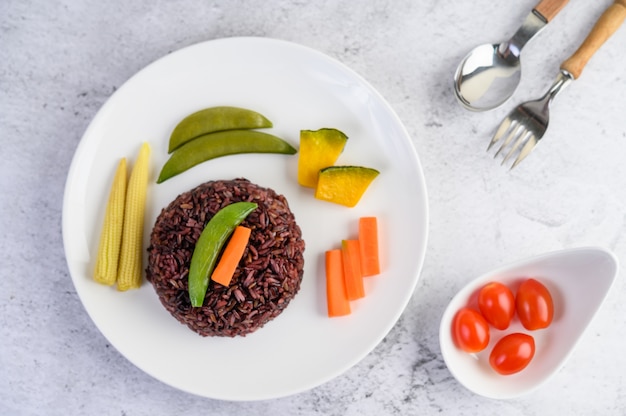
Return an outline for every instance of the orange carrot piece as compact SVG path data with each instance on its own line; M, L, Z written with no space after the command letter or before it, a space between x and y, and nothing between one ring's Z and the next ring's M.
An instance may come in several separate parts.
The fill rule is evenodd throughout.
M224 286L229 286L230 282L247 246L252 229L238 225L233 232L229 241L224 250L220 259L211 276L211 280Z
M379 253L377 217L361 217L359 220L359 228L358 237L360 248L361 271L363 276L372 276L380 273Z
M350 300L356 300L365 296L364 286L361 272L360 261L360 248L358 240L342 240L342 249L341 247L344 272L344 276L348 298Z
M351 311L349 300L346 291L342 255L341 249L326 250L325 257L326 283L327 304L329 317L336 317L348 315Z

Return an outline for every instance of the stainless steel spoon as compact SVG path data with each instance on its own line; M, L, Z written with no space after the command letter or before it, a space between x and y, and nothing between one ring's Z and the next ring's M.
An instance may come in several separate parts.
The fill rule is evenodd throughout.
M537 4L511 39L500 44L484 44L473 49L461 62L455 73L455 94L460 103L467 109L474 111L484 111L492 109L502 104L511 97L520 82L521 76L520 53L525 44L546 26L570 0L542 0Z

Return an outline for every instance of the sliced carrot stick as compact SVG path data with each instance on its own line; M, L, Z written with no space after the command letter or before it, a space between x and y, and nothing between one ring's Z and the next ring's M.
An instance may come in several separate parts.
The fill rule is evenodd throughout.
M248 243L251 232L251 229L243 226L237 226L224 250L220 259L211 276L211 280L224 286L228 286L241 259Z
M359 220L359 228L358 237L360 248L361 271L363 276L372 276L380 273L379 253L377 217L361 217Z
M340 249L326 250L325 257L326 281L326 286L328 313L328 317L336 317L350 314L351 310L348 297L347 297L343 266L342 253Z
M344 276L348 298L350 300L355 300L364 297L365 293L360 264L360 248L358 240L342 240L342 249L341 247L344 272Z

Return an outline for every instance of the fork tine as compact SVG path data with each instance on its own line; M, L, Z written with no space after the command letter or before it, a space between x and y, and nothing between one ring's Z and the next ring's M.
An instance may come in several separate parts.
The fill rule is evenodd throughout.
M511 124L510 132L507 137L493 157L495 158L511 143L516 142L521 133L525 130L524 126L517 121L518 120L514 120Z
M520 152L520 153L513 164L510 169L512 169L518 165L534 148L538 142L538 141L537 137L533 134L531 134L528 140Z
M500 125L493 137L487 149L487 151L489 151L495 143L499 141L509 129L512 123L510 118L506 118Z
M522 126L519 133L518 138L512 146L510 150L504 158L501 163L503 166L516 151L521 145L523 143L527 140L528 137L532 135L532 133L524 128Z

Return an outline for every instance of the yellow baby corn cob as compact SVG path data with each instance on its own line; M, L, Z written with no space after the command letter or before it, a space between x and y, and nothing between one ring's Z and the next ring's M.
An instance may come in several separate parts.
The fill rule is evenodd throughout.
M150 148L148 143L143 143L130 177L127 190L123 231L118 274L117 288L121 291L140 287L142 280L143 228L148 180Z
M99 246L94 275L94 280L99 283L107 285L112 285L116 282L124 216L127 178L127 168L126 159L122 158L118 165L110 191L100 238Z

